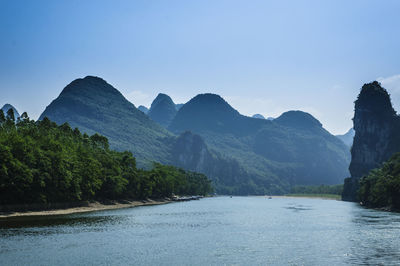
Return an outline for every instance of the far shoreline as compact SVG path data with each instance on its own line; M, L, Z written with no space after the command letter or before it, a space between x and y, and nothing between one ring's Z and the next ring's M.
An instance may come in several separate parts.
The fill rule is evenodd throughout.
M281 197L284 198L303 198L314 199L333 200L342 201L341 197L340 195L328 194L318 194L312 195L314 194L286 194L288 195L278 196L270 196L273 198Z

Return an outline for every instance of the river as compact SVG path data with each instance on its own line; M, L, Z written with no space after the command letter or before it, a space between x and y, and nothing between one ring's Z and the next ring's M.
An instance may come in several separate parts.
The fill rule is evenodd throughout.
M0 220L0 265L6 265L354 265L398 265L400 261L400 214L365 209L353 203L330 200L299 198L231 197L214 197L196 201L172 203L165 205L137 207L133 208L70 215L39 217L24 217Z

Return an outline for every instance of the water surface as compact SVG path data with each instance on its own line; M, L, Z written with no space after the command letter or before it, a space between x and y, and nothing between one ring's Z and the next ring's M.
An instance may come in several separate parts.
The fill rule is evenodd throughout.
M149 206L71 215L40 217L23 217L0 221L0 265L7 265L222 265L344 265L348 264L371 265L383 264L388 265L398 265L400 261L400 215L361 208L357 204L331 200L295 198L234 197L217 197L188 202L182 202L156 206Z

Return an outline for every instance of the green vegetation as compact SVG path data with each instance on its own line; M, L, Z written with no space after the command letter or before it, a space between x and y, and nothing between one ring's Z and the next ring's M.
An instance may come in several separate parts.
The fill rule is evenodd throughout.
M365 206L369 207L382 208L382 207L395 210L400 210L400 153L397 153L381 167L373 170L366 176L360 179L360 187L358 191L358 195L359 199Z
M173 193L181 195L204 195L212 191L211 183L204 175L192 172L188 172L172 166L166 166L155 163L153 169L146 171L137 169L135 159L130 152L119 152L110 150L107 138L98 134L90 136L81 133L77 128L73 129L66 123L59 126L45 117L42 121L35 122L29 119L25 112L16 123L11 108L6 117L0 110L0 185L0 204L44 203L63 202L70 202L97 199L139 199L168 197Z

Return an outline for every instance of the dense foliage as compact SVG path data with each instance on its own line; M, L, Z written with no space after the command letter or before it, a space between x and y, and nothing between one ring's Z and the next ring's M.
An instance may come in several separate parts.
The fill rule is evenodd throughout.
M367 206L372 207L386 207L390 209L400 210L400 153L396 153L388 162L384 163L382 167L373 170L366 176L360 179L360 187L358 193L359 198L362 203Z
M0 204L35 203L69 202L96 199L117 199L128 198L132 199L157 198L169 196L173 193L183 195L203 195L211 192L211 183L204 175L179 169L175 167L155 164L152 170L146 171L137 169L135 159L130 152L119 152L110 150L107 138L97 134L90 136L81 133L77 128L73 129L66 123L59 126L55 123L46 118L37 122L29 119L25 112L16 123L11 108L6 117L0 110Z

